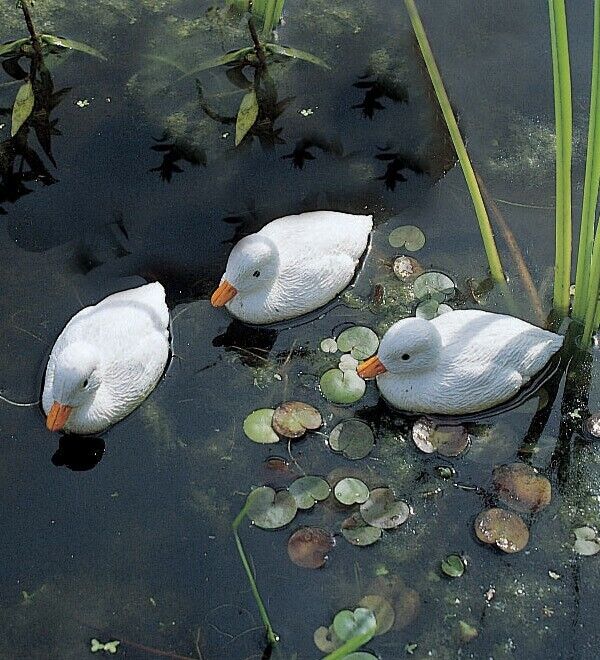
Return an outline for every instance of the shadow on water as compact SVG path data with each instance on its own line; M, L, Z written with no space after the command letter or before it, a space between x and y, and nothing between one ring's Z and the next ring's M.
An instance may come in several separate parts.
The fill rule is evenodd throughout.
M56 451L52 457L52 463L58 467L65 467L73 471L78 472L90 470L96 467L102 459L105 449L105 443L103 439L99 437L85 437L66 435L59 437L59 445Z

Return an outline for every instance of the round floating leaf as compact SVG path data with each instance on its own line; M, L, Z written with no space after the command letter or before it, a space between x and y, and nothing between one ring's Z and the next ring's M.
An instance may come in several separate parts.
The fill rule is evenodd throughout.
M369 497L369 489L361 480L354 478L348 477L341 480L335 485L334 494L337 500L341 503L348 506L359 503L358 504L366 502Z
M420 303L415 310L415 316L426 320L430 320L436 317L438 313L439 304L437 300L431 299L427 299Z
M336 636L332 626L327 627L323 626L316 629L313 636L314 642L318 649L324 653L328 654L331 653L342 645L342 641Z
M342 371L339 369L331 369L324 373L320 380L320 388L323 395L330 401L337 404L350 404L359 400L363 395L366 389L366 384L364 380L358 376L356 372L350 371Z
M322 567L328 559L328 554L336 544L333 535L327 531L317 527L304 527L295 531L288 540L287 550L289 556L293 563L304 568L316 569Z
M349 419L340 423L331 431L328 442L333 451L340 452L347 458L353 460L361 459L367 456L370 452L374 444L374 434L368 425L357 419Z
M493 483L495 491L501 500L516 510L523 512L537 512L546 507L551 502L551 484L547 478L537 473L535 469L524 463L517 462L496 467L493 472Z
M465 568L464 562L460 556L455 554L451 554L444 559L441 564L441 569L444 574L450 577L460 577L464 574Z
M332 338L326 338L321 341L320 346L321 351L328 353L334 353L338 351L336 339Z
M412 433L413 440L416 446L422 451L426 453L432 453L436 451L441 455L447 457L455 457L462 453L468 446L470 442L469 436L465 427L461 425L448 425L438 424L424 417L417 420L413 426Z
M598 539L596 530L588 526L584 526L574 530L576 540L574 545L574 549L577 554L584 556L592 556L596 554L600 551L600 542Z
M345 353L341 358L338 367L342 371L352 371L356 372L359 363L360 362L350 355L351 354Z
M374 527L366 523L358 512L343 521L341 529L342 534L347 541L356 546L367 546L373 544L381 538L383 532L381 528Z
M307 430L314 430L319 428L322 424L322 418L320 412L315 408L305 403L296 401L286 402L276 408L272 417L272 427L279 435L293 439L303 436Z
M274 413L274 409L268 408L262 408L254 411L244 419L243 428L244 432L248 438L255 442L263 444L269 444L278 442L279 438L272 428L272 421Z
M316 476L305 476L297 479L289 486L288 491L294 498L299 509L310 509L316 502L324 500L328 497L331 491L329 484L323 478Z
M506 553L515 553L520 551L527 545L529 538L529 530L519 515L499 508L491 508L480 513L475 520L475 532L479 540L488 544L493 544Z
M378 660L377 656L367 652L360 651L354 652L348 655L344 656L344 660Z
M246 513L254 525L264 529L276 529L287 525L295 516L297 512L297 506L294 497L286 490L276 491L269 487L263 486L255 489L248 495L247 502L248 507Z
M413 287L414 296L419 300L424 300L431 297L441 303L445 300L447 296L451 296L454 292L455 288L454 283L449 277L442 273L438 272L427 272L419 276L415 281Z
M454 310L450 305L443 303L438 306L437 312L437 316L439 316L446 313L454 311Z
M393 265L393 270L396 277L401 281L405 283L411 282L423 272L423 269L417 260L409 256L403 255L395 258Z
M388 239L391 246L397 248L404 247L410 251L418 251L423 247L426 241L425 236L422 231L418 227L410 225L406 225L395 228L389 235Z
M379 339L375 332L369 328L364 326L355 326L343 331L337 339L337 345L339 350L345 353L349 352L356 360L364 360L375 354L379 345Z
M372 526L384 529L391 529L397 527L406 522L410 513L410 509L405 502L395 500L392 490L388 488L377 488L370 492L368 500L361 505L360 510L362 516L365 521Z
M332 626L334 632L338 638L344 642L352 638L364 635L375 633L377 625L374 613L370 610L364 607L358 607L353 612L350 610L342 610L335 615Z
M394 623L395 617L394 609L391 602L386 598L380 595L374 594L369 594L361 599L358 604L359 606L371 610L375 616L376 622L376 630L375 635L383 635L391 629Z

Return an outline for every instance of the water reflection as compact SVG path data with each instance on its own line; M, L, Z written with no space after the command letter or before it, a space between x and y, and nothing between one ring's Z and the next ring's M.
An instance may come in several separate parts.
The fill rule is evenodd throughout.
M84 437L72 435L62 435L59 439L59 446L51 459L53 464L58 467L65 467L73 471L85 471L93 469L100 461L104 455L105 447L105 443L103 439L99 437Z

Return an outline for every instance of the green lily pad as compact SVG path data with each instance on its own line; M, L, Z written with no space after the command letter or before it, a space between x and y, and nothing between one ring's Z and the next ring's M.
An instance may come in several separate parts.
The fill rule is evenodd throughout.
M395 619L395 612L392 604L388 599L381 595L377 594L369 594L361 599L357 605L371 610L375 616L376 622L376 636L382 635L388 632L393 626Z
M404 502L395 500L393 492L390 488L377 488L370 492L368 500L361 505L360 510L363 519L370 525L384 529L391 529L397 527L406 522L410 513L408 505Z
M326 338L321 341L320 346L321 351L327 353L335 353L338 349L336 340L333 338Z
M276 491L269 487L263 486L255 489L248 495L247 502L248 507L245 513L255 526L265 529L276 529L287 525L295 516L297 512L297 506L296 501L292 495L286 490Z
M379 345L379 339L376 333L368 327L362 326L354 326L343 331L337 339L337 345L339 350L344 353L350 353L352 357L358 360L364 360L375 354Z
M323 567L328 559L328 554L333 548L335 544L335 539L331 533L318 527L302 527L294 532L288 541L287 549L289 556L293 563L303 568L315 569Z
M369 497L369 488L360 480L352 477L348 477L341 480L335 485L334 492L335 498L341 503L348 506L355 504L365 503Z
M416 299L423 300L431 298L440 303L444 302L446 298L454 294L455 288L454 282L450 278L444 274L439 272L426 272L419 276L415 281L413 287L413 291Z
M334 632L338 638L344 642L355 637L370 634L374 635L377 627L375 616L372 611L364 607L358 607L353 612L350 610L342 610L335 615L332 626Z
M582 556L592 556L600 552L600 541L598 538L598 534L594 528L588 526L584 526L574 530L576 540L574 545L574 549L576 553Z
M465 568L464 562L460 556L455 554L451 554L444 559L441 564L441 569L444 574L450 577L460 577L464 574Z
M272 422L274 413L274 409L268 408L262 408L254 411L247 416L243 423L243 428L244 432L248 438L257 443L268 444L279 442L279 438L272 427Z
M378 660L377 656L367 652L359 651L345 656L343 660Z
M480 513L475 520L475 532L478 539L486 544L493 544L506 553L516 553L525 548L529 539L529 531L523 520L518 514L498 508L491 508Z
M316 629L313 636L313 640L318 649L325 654L331 653L341 646L343 642L336 635L332 626L327 627L325 626L321 626Z
M359 364L359 361L353 357L350 353L346 353L341 356L338 367L342 372L351 371L357 372L356 371Z
M422 230L415 226L409 225L405 225L395 228L389 235L388 239L391 246L397 248L404 247L410 251L419 251L425 244L426 240Z
M340 404L349 404L354 403L360 399L364 394L366 389L366 384L364 380L358 376L356 372L350 371L342 371L339 369L330 369L324 373L320 380L320 388L323 395L327 399L333 403Z
M330 487L326 480L317 476L304 476L297 479L289 486L288 491L294 498L298 508L303 510L310 509L316 502L324 500L328 497L331 491Z
M424 300L420 303L415 310L415 316L418 318L422 318L426 320L431 320L436 317L453 310L453 308L444 303L440 303L432 298Z
M341 531L345 539L352 544L358 546L367 546L373 544L381 538L383 532L381 528L374 527L365 522L360 513L355 513L342 522Z
M302 402L294 401L282 403L276 408L272 417L272 428L280 435L288 438L295 439L303 436L307 430L314 430L319 428L322 424L322 418L320 412L314 407Z
M374 444L374 434L368 425L357 419L351 419L343 421L334 427L330 434L328 441L330 447L333 451L342 453L343 456L351 460L357 460L366 457L370 452Z

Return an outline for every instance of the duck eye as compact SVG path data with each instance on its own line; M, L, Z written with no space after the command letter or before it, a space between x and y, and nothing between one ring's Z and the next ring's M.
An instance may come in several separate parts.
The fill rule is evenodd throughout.
M406 361L410 359L410 355L406 353L404 353L403 355L402 353L401 359Z
M90 381L86 378L83 383L83 387L86 388L88 386L89 382Z
M254 271L253 276L253 277L258 278L260 276L260 272L261 271L258 270Z

